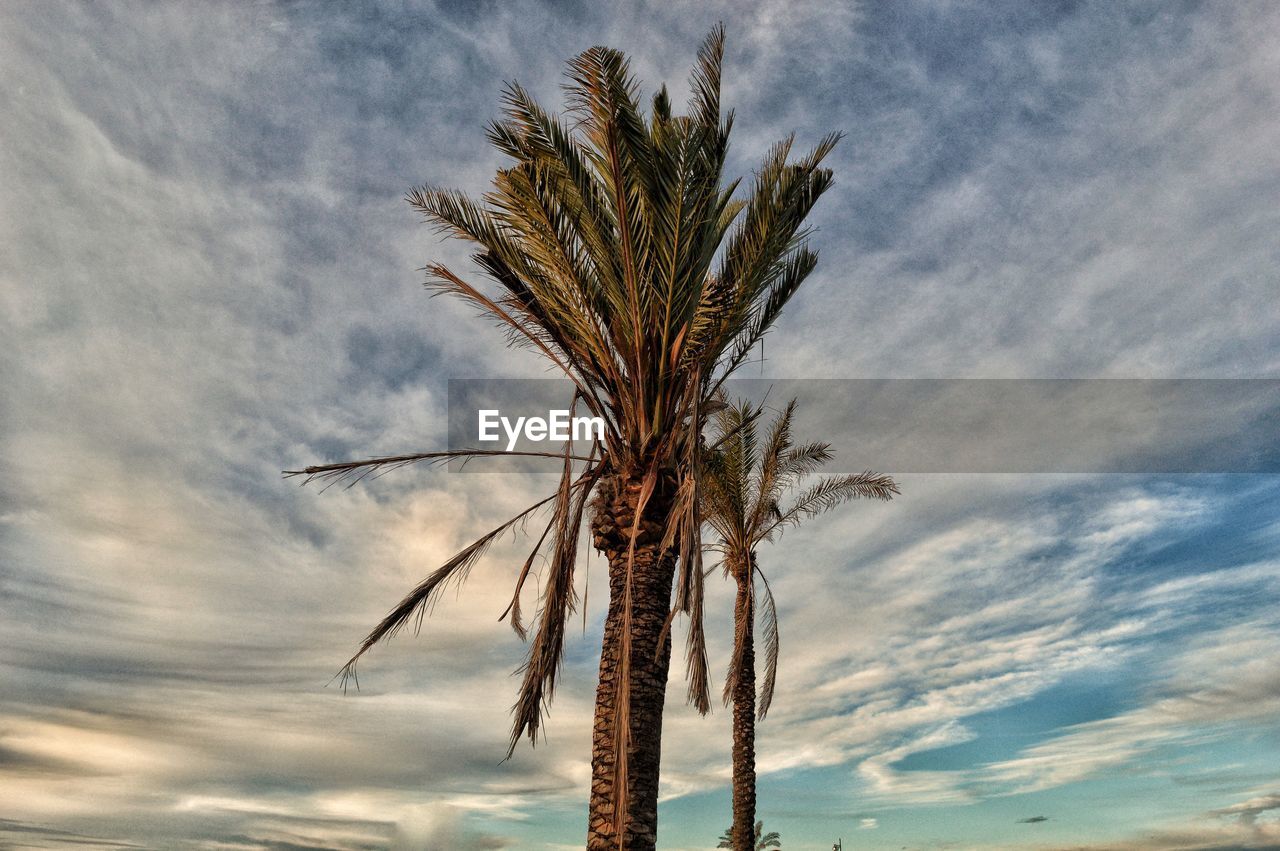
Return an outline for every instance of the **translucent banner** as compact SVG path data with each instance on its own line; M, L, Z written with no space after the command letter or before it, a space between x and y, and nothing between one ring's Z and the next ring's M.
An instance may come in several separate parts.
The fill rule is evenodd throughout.
M829 472L870 469L890 473L1072 473L1187 474L1280 472L1280 379L740 379L726 383L726 393L777 407L797 398L796 439L827 441L837 454ZM450 467L469 472L559 472L558 462L536 454L562 451L575 426L580 426L572 453L587 454L582 420L595 414L580 403L572 410L573 386L564 379L458 379L449 381L449 449L493 449L495 455Z

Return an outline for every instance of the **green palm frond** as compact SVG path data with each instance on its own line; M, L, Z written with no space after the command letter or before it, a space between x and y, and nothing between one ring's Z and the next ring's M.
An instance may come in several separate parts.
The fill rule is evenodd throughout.
M857 474L824 478L800 495L790 507L781 512L777 519L762 529L761 540L771 540L773 536L787 526L799 524L803 519L827 512L847 501L860 498L887 501L901 493L891 477L869 471Z
M833 457L829 444L818 442L813 442L791 448L781 456L778 467L777 486L783 490L789 490L801 479L814 473Z
M574 611L578 599L574 584L574 570L584 511L591 488L599 472L594 470L580 486L573 481L570 460L566 457L561 489L556 496L553 522L552 558L545 580L545 589L542 596L540 620L526 661L522 667L524 676L513 711L515 722L509 744L508 757L513 754L522 733L535 743L542 719L543 708L553 697L562 660L567 621Z
M792 399L783 410L775 417L761 451L759 462L752 481L752 496L749 509L751 525L759 525L768 516L775 513L784 482L781 478L782 467L792 444L792 424L797 400Z
M772 831L767 834L763 833L763 821L757 821L754 828L754 835L753 840L756 851L765 851L771 848L781 848L780 832ZM720 836L717 848L733 848L732 837L732 826Z

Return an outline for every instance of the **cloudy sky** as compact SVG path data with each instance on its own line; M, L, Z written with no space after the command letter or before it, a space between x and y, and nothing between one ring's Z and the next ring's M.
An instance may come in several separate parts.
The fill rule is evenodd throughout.
M580 3L11 3L0 4L0 385L0 848L574 848L584 837L589 719L602 610L596 591L570 653L545 742L502 763L522 643L500 622L522 541L502 545L422 630L370 655L356 695L325 685L365 630L428 569L549 487L546 478L407 469L346 491L301 489L278 472L312 462L443 447L448 378L542 376L541 366L460 308L423 295L419 267L465 256L424 229L401 197L413 184L440 183L479 193L500 161L482 142L504 80L516 79L555 105L564 60L597 42L626 48L641 80L681 91L700 38L719 19L728 25L726 100L738 111L731 172L748 173L770 143L793 129L805 143L832 129L848 135L831 159L838 181L815 214L821 265L767 344L763 375L793 378L1280 378L1280 7L1273 3ZM999 475L910 473L894 504L854 505L762 552L783 620L780 696L759 731L761 818L795 848L1061 848L1280 847L1280 480L1270 475ZM727 713L697 718L675 672L664 735L662 848L708 849L729 820ZM718 670L726 660L727 589L714 589L711 650ZM878 459L833 435L840 461L860 470ZM833 419L820 405L800 413L801 431Z

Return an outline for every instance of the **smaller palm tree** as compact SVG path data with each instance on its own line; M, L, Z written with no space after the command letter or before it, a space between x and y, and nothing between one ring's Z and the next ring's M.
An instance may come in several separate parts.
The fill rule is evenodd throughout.
M754 851L764 851L771 848L782 848L779 832L763 833L763 821L756 821L754 829ZM717 848L733 848L732 835L732 826L721 835Z
M857 475L823 476L784 506L783 499L833 456L826 443L793 444L792 424L796 403L794 399L778 414L761 443L756 426L763 409L743 400L730 405L722 399L714 418L714 450L707 455L701 506L703 519L716 531L726 574L736 582L733 653L724 689L724 702L732 706L733 840L729 846L737 851L751 851L751 824L758 838L761 827L756 820L755 723L766 716L774 693L778 655L777 611L769 585L757 562L757 546L774 540L786 528L856 498L890 499L899 492L892 478L869 471ZM757 707L755 659L755 617L761 613L766 669ZM757 577L762 594L757 608Z

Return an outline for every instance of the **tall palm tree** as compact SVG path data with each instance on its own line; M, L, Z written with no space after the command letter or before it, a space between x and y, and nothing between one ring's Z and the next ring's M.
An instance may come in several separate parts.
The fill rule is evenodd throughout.
M792 424L796 403L794 399L775 418L761 444L756 426L763 409L745 401L725 405L714 415L713 434L717 448L708 459L702 485L702 515L719 537L718 548L726 574L736 582L734 647L723 693L724 703L732 705L733 818L731 847L739 851L754 851L756 788L754 741L756 720L765 718L774 694L778 656L777 616L773 595L757 561L757 548L804 519L830 510L849 499L864 498L888 500L899 492L892 478L868 471L860 474L822 477L784 506L786 495L833 456L826 443L793 444ZM755 634L757 577L763 592L761 612L765 655L765 675L756 707Z
M779 833L775 831L767 834L763 833L763 821L756 821L754 828L754 837L751 851L767 851L767 849L782 847ZM732 833L733 828L729 827L721 836L717 848L734 848Z
M463 300L504 331L510 344L532 349L574 383L573 401L607 422L606 434L582 457L564 451L558 490L471 544L423 580L371 631L343 672L352 675L362 654L422 615L444 587L461 581L491 542L539 509L550 512L548 524L519 573L506 615L523 638L520 593L536 555L547 545L550 560L514 713L511 752L524 735L535 742L560 669L567 620L576 607L575 571L579 534L588 505L592 540L609 562L609 604L604 630L593 732L588 848L652 849L655 845L661 724L670 653L669 624L677 611L689 615L689 699L704 713L709 707L705 651L701 638L702 577L698 503L702 433L708 402L763 337L816 262L803 221L833 179L821 163L839 139L828 135L809 153L793 160L791 138L771 148L744 199L733 198L739 181L721 181L733 114L722 114L720 99L724 30L717 26L698 51L687 114L675 114L665 86L656 92L646 115L624 54L597 46L570 60L567 73L568 113L564 119L549 113L515 82L504 88L504 118L488 127L488 140L512 161L498 170L491 189L479 203L456 191L424 186L409 193L408 201L442 232L475 245L474 260L491 284L480 286L441 264L428 265L430 289ZM353 482L376 469L490 453L465 451L414 454L310 467L308 476Z

